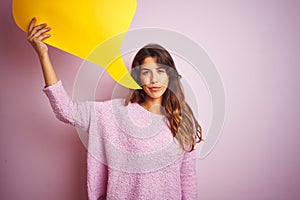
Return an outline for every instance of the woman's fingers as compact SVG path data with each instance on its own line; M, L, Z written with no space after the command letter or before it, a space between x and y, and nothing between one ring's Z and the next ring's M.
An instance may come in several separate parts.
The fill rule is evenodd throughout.
M34 27L31 31L31 33L30 31L28 36L29 38L36 34L38 31L46 27L47 25L45 22L44 24L40 24L40 25Z
M33 17L28 27L28 35L29 35L33 28L35 24L36 20L35 16L34 19Z
M32 46L39 55L42 55L49 50L48 49L47 45L42 41L45 39L50 37L51 35L47 32L51 30L51 27L47 27L47 25L46 23L37 25L35 27L36 19L37 18L33 18L30 23L28 27L28 34L27 39Z
M48 28L44 27L46 28L41 29L34 34L37 38L38 37L43 34L51 30L51 27L46 27Z
M51 30L51 27L46 27L48 28L45 27L41 29L40 29L34 33L31 34L28 38L29 41L33 40L34 38L38 38L37 39L42 35L43 35L47 32Z
M38 41L42 40L51 36L49 35L51 34L44 34L52 29L50 28L52 27L47 27L46 29L47 24L45 23L35 26L36 21L36 17L33 17L28 27L28 36L27 38L31 43L33 40Z
M44 34L40 36L39 35L38 40L40 40L41 41L45 39L50 37L52 35L50 34Z

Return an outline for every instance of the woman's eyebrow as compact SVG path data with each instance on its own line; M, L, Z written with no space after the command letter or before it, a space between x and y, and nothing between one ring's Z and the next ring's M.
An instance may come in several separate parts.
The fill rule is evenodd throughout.
M142 65L141 70L150 70L152 69L145 67L147 66L143 66ZM156 71L158 69L165 69L165 67L161 66L157 66L155 67Z
M166 71L167 71L165 67L161 66L156 69L157 70L161 70L162 69Z
M149 68L143 67L142 66L141 70L151 70Z

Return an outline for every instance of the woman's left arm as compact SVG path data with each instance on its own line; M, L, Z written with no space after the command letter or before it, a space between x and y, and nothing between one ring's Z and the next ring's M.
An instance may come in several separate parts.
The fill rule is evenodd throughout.
M182 200L197 200L197 184L196 165L196 161L197 159L196 154L196 150L191 151L193 152L185 152L183 158L182 162L180 178L181 178L182 198Z

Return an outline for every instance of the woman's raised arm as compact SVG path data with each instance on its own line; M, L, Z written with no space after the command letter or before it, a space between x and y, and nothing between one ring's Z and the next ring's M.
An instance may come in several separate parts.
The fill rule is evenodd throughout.
M48 48L47 45L42 41L45 39L50 37L51 35L47 32L51 30L50 26L48 28L46 23L38 25L35 25L36 19L37 18L33 18L30 23L28 27L28 34L27 38L30 43L38 54L42 69L46 87L52 85L57 82L58 82L58 79L54 69L51 63L48 52Z

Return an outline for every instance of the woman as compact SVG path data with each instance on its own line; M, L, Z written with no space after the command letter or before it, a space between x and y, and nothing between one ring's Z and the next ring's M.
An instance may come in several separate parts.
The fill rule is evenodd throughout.
M52 108L58 119L89 132L89 147L95 151L88 154L88 189L89 199L197 199L196 176L196 155L194 150L195 144L202 140L202 130L185 100L180 82L180 78L171 55L162 47L156 44L150 44L140 49L133 60L131 73L136 82L140 84L143 89L132 90L125 101L118 99L102 102L72 101L63 88L62 83L57 77L50 61L47 45L42 41L51 36L47 32L51 29L45 24L34 26L37 19L33 18L28 27L28 39L38 54L41 64L46 85L43 90L49 98ZM106 165L103 171L103 165L99 164L99 160Z

